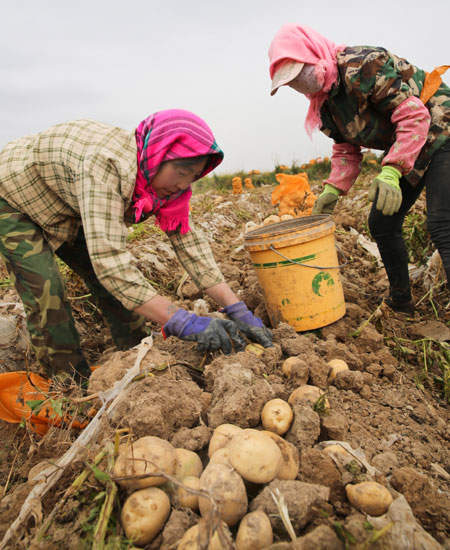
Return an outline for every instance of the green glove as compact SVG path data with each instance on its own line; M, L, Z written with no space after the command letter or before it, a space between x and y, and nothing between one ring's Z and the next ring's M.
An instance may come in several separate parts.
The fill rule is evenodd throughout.
M382 167L380 174L373 180L369 191L368 198L370 202L374 201L378 189L378 197L376 205L377 210L381 210L383 214L388 216L392 215L398 211L402 202L402 193L399 185L399 181L402 175L400 171L393 167L387 165Z
M312 210L312 215L325 214L332 214L338 200L341 191L329 184L325 184L324 191L320 194L315 203Z

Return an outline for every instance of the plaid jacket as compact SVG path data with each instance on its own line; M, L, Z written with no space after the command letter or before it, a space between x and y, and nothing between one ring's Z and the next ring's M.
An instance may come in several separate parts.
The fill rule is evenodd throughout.
M391 121L391 114L403 101L412 96L419 98L426 72L412 65L407 61L394 55L382 48L364 46L348 47L338 54L338 81L330 91L328 97L321 110L322 131L337 143L343 143L387 151L395 141L395 128ZM404 177L413 185L417 185L424 173L434 152L450 138L450 88L443 83L426 105L431 115L431 122L426 142L416 160L413 170Z
M44 235L50 246L55 250L64 242L72 242L82 224L94 270L102 284L128 309L135 309L158 293L133 264L133 257L126 248L127 224L133 223L130 205L136 178L137 149L134 132L89 120L79 120L56 125L41 133L24 137L9 143L0 154L0 194L10 205L28 216L43 229ZM192 231L184 235L172 231L168 236L180 261L197 286L202 289L208 288L224 280L205 238L191 226Z

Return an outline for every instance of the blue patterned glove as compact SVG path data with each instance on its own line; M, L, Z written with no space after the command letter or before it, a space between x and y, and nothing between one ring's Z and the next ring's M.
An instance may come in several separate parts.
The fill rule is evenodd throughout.
M250 340L260 344L264 347L272 347L272 332L266 327L264 325L260 318L256 317L247 307L244 302L241 301L221 309L220 311L226 314L236 325L239 330Z
M173 335L185 341L193 341L198 343L197 348L199 352L222 350L224 354L230 354L233 350L233 344L237 352L245 348L245 341L238 332L237 328L232 321L198 316L194 313L190 313L182 309L178 309L172 317L165 324L162 328L164 338Z

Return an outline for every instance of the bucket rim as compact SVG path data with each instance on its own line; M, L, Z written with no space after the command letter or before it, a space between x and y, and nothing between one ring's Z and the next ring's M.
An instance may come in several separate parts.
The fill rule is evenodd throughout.
M252 230L244 235L244 242L249 241L249 245L252 239L264 237L276 237L287 233L286 231L309 229L323 224L323 222L330 222L333 226L332 216L328 214L319 214L321 215L308 216L296 218L272 224Z

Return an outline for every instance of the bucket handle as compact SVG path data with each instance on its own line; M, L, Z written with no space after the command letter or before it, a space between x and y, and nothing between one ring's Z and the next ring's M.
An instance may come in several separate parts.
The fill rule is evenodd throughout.
M271 250L285 259L294 264L300 265L301 266L313 268L322 270L331 269L338 269L343 267L347 265L348 261L346 260L344 263L337 266L326 267L310 265L295 261L288 258L275 249L271 244L270 246L270 250Z

